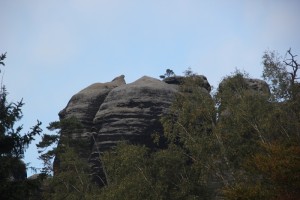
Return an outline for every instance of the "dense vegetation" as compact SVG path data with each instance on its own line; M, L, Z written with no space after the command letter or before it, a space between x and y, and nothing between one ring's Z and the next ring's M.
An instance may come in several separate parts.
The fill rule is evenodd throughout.
M263 78L270 84L271 92L253 90L247 83L248 74L237 71L224 79L212 96L200 86L202 81L190 70L185 71L185 78L180 90L167 115L163 116L161 120L164 130L163 136L153 132L153 142L159 144L166 143L164 148L151 149L145 146L134 145L124 142L119 145L112 151L106 152L101 159L104 163L107 182L105 186L100 188L90 180L88 163L81 154L80 148L85 148L85 142L76 140L74 136L80 128L80 124L74 118L51 123L49 129L59 131L52 135L45 134L38 146L41 150L41 158L45 164L43 172L45 179L42 186L42 199L126 199L130 200L139 199L214 199L220 197L227 199L300 199L300 87L298 81L298 74L299 65L294 54L289 49L285 58L281 58L276 52L265 52L263 56ZM23 156L13 154L12 148L4 154L1 147L1 159L19 158ZM4 104L8 113L20 113L18 104ZM161 78L174 76L174 72L169 68ZM46 149L57 142L64 144L52 149ZM4 129L1 139L10 134L9 129ZM5 184L11 183L7 179L2 179L3 165L1 161L1 181L5 180ZM6 96L5 90L1 89L1 99ZM14 115L13 121L19 119L19 115ZM55 160L54 169L52 163L56 154ZM59 169L55 168L59 162ZM1 119L1 128L4 120Z
M101 190L98 198L105 199L213 199L217 197L223 197L227 199L300 199L300 101L299 86L297 72L299 65L290 49L286 54L290 57L283 60L274 52L266 52L263 56L263 76L271 87L271 94L252 90L246 82L247 74L236 72L230 76L224 78L223 83L212 97L197 87L199 81L191 71L187 71L185 82L181 85L180 92L173 104L168 115L164 116L161 121L164 127L164 136L154 135L154 141L158 142L161 138L167 139L168 147L154 152L144 146L136 146L128 144L121 144L116 150L105 154L104 160L109 178L109 185Z

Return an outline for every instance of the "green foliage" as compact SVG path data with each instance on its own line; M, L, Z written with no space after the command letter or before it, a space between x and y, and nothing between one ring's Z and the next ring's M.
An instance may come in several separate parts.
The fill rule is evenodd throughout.
M110 183L99 190L89 183L85 164L74 147L74 132L81 128L64 121L52 123L51 129L60 128L59 136L44 136L45 140L40 147L45 147L59 139L64 145L49 154L59 155L60 162L60 172L51 179L49 184L50 190L48 199L105 199L109 200L122 199L161 199L213 199L217 198L230 199L300 199L300 110L300 106L297 77L298 63L289 49L288 54L292 58L280 61L279 56L272 52L267 52L263 57L264 70L263 74L265 79L269 81L272 92L272 98L267 94L255 91L245 79L249 77L244 73L237 71L230 76L225 77L213 97L203 88L204 84L203 79L195 74L189 68L185 73L184 81L179 87L179 92L169 110L161 119L164 130L164 135L154 134L154 142L158 144L162 141L167 141L163 149L149 149L149 147L120 143L114 150L104 153L102 159ZM171 70L166 72L165 76L172 76Z
M6 57L6 53L2 54L1 53L0 60L0 65L6 66L5 65L4 61ZM1 72L1 71L0 70L0 72Z
M268 81L271 87L272 95L272 99L276 101L292 99L297 95L294 93L299 93L299 89L297 85L297 81L299 78L297 73L299 68L299 64L295 58L296 56L291 53L291 49L289 49L286 56L291 57L289 58L282 59L282 57L278 55L278 53L274 51L266 51L263 56L263 75L262 75L265 80Z
M257 146L257 141L264 141L265 139L262 131L265 129L264 122L269 113L270 105L267 96L255 92L249 89L244 79L245 75L244 75L239 72L230 77L226 77L215 96L216 102L220 103L218 108L219 116L219 120L214 131L216 134L221 135L222 143L226 149L226 157L234 167L239 167L242 159L249 156L257 150L259 150Z
M31 196L34 191L38 189L38 184L34 181L26 180L27 175L26 170L26 165L21 160L24 156L25 151L28 147L30 143L34 140L34 137L42 132L42 129L40 128L41 122L38 121L36 125L27 133L23 134L22 131L22 125L16 127L16 123L22 119L22 107L24 104L22 100L18 102L14 103L14 102L9 103L7 99L7 92L5 87L1 82L0 95L0 199L27 199ZM6 53L0 56L0 65L5 66L4 61L6 57Z
M45 134L42 136L42 140L37 146L40 150L41 154L39 158L44 162L44 167L42 171L48 178L45 180L44 185L45 188L43 194L43 199L67 199L71 200L80 199L94 199L97 187L92 183L89 174L89 168L87 161L81 153L82 150L88 148L86 141L81 140L78 134L82 127L79 121L75 117L64 119L56 122L52 122L47 128L52 131L57 130L56 134ZM50 176L53 174L54 172L54 176Z
M134 200L145 199L154 200L158 199L162 200L175 199L210 199L204 195L207 195L201 182L196 175L194 169L188 165L189 158L185 154L184 150L172 144L168 149L152 152L147 148L143 146L139 146L122 143L113 152L109 152L104 155L104 161L106 165L110 180L110 185L107 187L102 189L99 199L130 199Z
M87 163L79 157L77 152L73 148L65 147L63 152L58 152L60 161L59 170L58 168L56 172L54 177L49 176L44 182L44 186L43 199L49 199L53 200L60 199L74 200L85 199L94 199L93 197L96 190L96 186L92 183L88 174L89 169Z
M114 151L105 154L103 158L110 181L110 185L102 190L101 194L101 198L106 199L211 199L214 189L213 184L211 180L216 172L213 163L218 157L219 148L212 131L215 124L215 113L214 104L210 96L207 91L200 87L203 83L195 74L191 73L187 77L180 89L180 93L176 98L168 114L161 119L164 127L164 135L160 137L156 134L155 140L163 139L168 141L168 147L154 152L143 146L139 146L124 144L120 144Z
M54 134L42 134L42 140L36 145L39 150L40 154L39 159L43 161L45 167L42 169L42 173L49 175L53 173L54 169L53 168L53 159L59 154L63 153L65 149L63 148L68 148L76 146L78 150L82 149L84 145L80 141L76 139L76 131L78 134L78 129L80 129L81 125L79 121L74 117L69 118L65 119L59 121L51 122L47 128L51 131L59 130ZM58 145L59 142L64 145Z
M106 199L147 199L147 197L150 193L151 189L151 184L145 175L144 169L146 168L146 157L148 153L148 149L145 147L134 146L132 145L120 144L117 148L115 152L109 152L104 155L103 159L106 166L107 172L109 175L110 184L109 187L103 189L101 196L101 198Z
M220 105L219 113L220 117L215 130L221 137L222 143L224 147L223 155L227 158L228 168L228 184L224 186L223 193L227 199L299 199L299 184L300 178L299 151L300 129L299 102L286 100L279 103L269 101L267 96L249 90L241 84L231 84L239 82L239 74L228 78L219 90L216 96Z
M169 69L167 69L164 75L160 75L160 78L163 79L167 77L170 77L175 76L175 72L174 74L173 70Z

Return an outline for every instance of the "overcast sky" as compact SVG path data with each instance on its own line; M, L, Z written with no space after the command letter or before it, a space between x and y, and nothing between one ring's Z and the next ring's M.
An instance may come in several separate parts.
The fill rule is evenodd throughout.
M300 0L221 0L217 1L183 0L79 0L0 0L0 53L7 52L6 66L2 71L4 75L4 82L9 92L9 100L14 101L24 99L25 105L23 109L24 116L22 121L25 130L34 125L37 119L43 122L43 127L58 119L57 113L65 107L71 96L92 83L111 81L114 77L124 74L127 83L132 82L145 75L157 78L169 68L179 75L190 66L195 73L204 74L215 88L224 75L229 75L236 68L247 71L253 78L260 78L262 70L261 58L265 50L276 50L283 55L290 46L295 54L300 54ZM36 150L33 145L26 153L25 162L31 162L31 166L40 167Z

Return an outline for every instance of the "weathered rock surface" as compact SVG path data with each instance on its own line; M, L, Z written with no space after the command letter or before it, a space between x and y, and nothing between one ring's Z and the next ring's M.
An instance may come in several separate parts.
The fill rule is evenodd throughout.
M82 123L83 127L79 134L81 139L85 139L90 142L90 148L81 153L90 164L92 177L100 184L105 184L105 171L102 166L101 159L102 153L116 146L118 142L125 140L135 144L143 144L150 147L153 145L151 137L152 132L162 133L163 131L160 121L160 117L167 111L178 91L178 85L184 82L184 77L178 76L168 77L161 81L157 79L145 76L130 84L126 84L123 75L107 83L95 83L80 91L72 97L66 107L59 114L60 118L63 119L74 116ZM244 79L249 89L264 94L270 94L269 88L265 81L257 79ZM199 75L194 77L199 85L207 95L211 92L211 87L205 76ZM220 87L225 84L221 82Z
M157 79L144 76L131 84L123 85L112 90L108 95L98 111L94 119L94 124L97 131L95 135L95 142L91 158L93 172L101 175L102 171L101 164L97 161L101 153L114 147L120 141L126 140L136 144L144 144L148 146L153 145L151 138L151 134L155 132L162 133L162 127L159 120L162 114L165 113L175 96L178 86L165 83Z
M59 114L60 118L63 119L68 118L72 116L77 118L82 124L84 128L90 129L93 125L93 120L96 113L108 94L112 89L125 84L124 75L120 75L122 76L117 77L110 82L106 83L97 83L93 84L82 90L73 96L70 100L67 105Z
M126 140L134 143L151 145L151 134L155 132L162 133L162 127L159 121L160 117L167 109L170 105L173 99L178 87L177 85L169 84L156 79L145 76L134 82L126 85L123 75L116 78L111 82L105 83L95 83L80 91L72 97L65 108L59 113L60 119L64 119L72 117L76 117L81 123L83 127L78 136L78 132L73 134L73 138L79 138L88 141L92 141L90 149L86 149L86 152L80 152L80 155L90 155L88 159L91 165L92 173L95 177L99 177L103 180L96 182L106 182L105 177L100 160L101 153L114 147L119 141Z
M270 90L268 84L264 81L259 79L245 78L243 80L246 85L247 90L251 91L251 95L252 93L254 94L265 95L263 96L269 97L270 95ZM230 110L227 108L223 108L223 109L220 114L220 119L229 117L231 114ZM228 79L225 79L220 83L219 88L221 89L218 91L222 93L222 87L227 83ZM232 92L232 96L235 96L235 88L231 88Z
M264 81L259 79L245 78L243 80L246 85L248 89L256 93L258 92L259 93L265 95L270 95L270 90L268 84ZM222 88L229 82L227 81L231 79L229 78L230 79L225 79L219 84L220 92L222 92ZM234 90L232 87L232 91L234 94Z
M94 119L94 124L97 130L99 130L97 135L98 141L113 142L124 139L128 139L133 142L149 144L149 135L155 132L162 132L159 120L161 116L171 104L177 90L177 86L168 84L156 79L144 76L133 83L121 86L114 89L110 92L101 106ZM99 143L99 148L102 149L102 147Z
M246 78L245 81L247 85L248 85L251 90L258 92L261 94L270 95L270 90L268 85L265 81L258 79Z

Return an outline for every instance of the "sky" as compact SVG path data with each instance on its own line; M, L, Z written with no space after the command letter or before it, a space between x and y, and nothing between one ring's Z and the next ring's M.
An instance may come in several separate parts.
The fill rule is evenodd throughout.
M216 88L224 76L229 75L237 69L244 70L253 78L261 78L262 70L261 57L266 50L275 50L283 56L290 47L293 54L300 54L300 1L295 0L150 0L29 0L0 0L0 53L7 53L6 66L2 68L3 82L6 86L9 93L9 101L17 101L23 99L24 103L22 124L26 133L38 120L42 121L44 132L49 133L46 127L50 122L58 120L58 112L64 108L71 97L82 89L93 83L111 81L114 77L124 74L126 82L130 83L145 75L157 78L164 73L167 68L172 69L177 75L181 75L189 66L195 73L205 75L210 83ZM34 167L42 167L34 143L25 153L25 162ZM35 173L28 170L28 175Z

